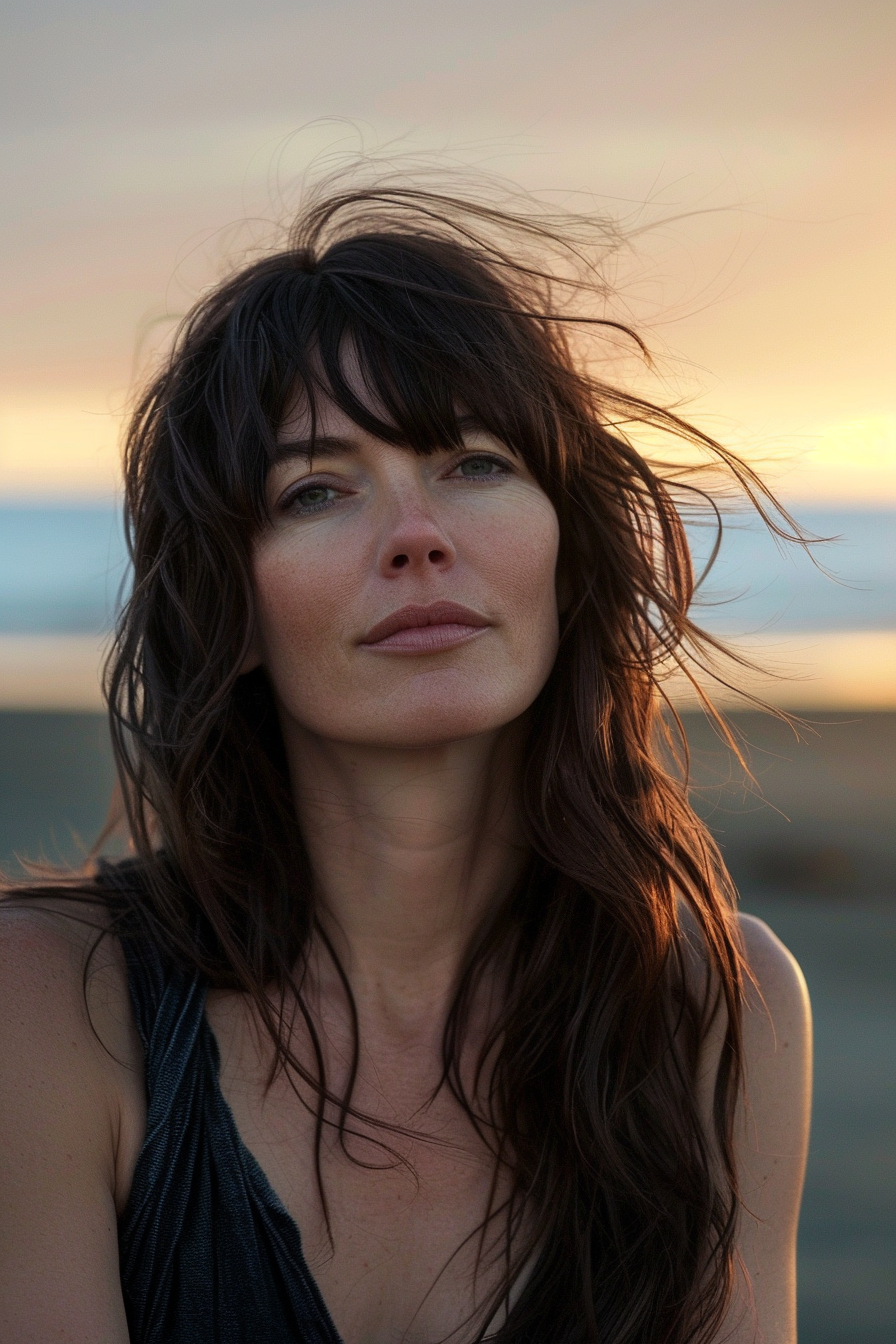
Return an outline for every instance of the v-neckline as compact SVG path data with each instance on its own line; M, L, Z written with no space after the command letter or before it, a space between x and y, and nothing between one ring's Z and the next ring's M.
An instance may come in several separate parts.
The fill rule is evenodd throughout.
M214 1096L223 1116L241 1165L254 1192L266 1206L273 1208L285 1224L293 1243L291 1250L320 1317L319 1324L327 1332L327 1344L344 1344L318 1285L305 1259L299 1225L280 1198L260 1163L243 1139L229 1103L224 1095L220 1082L221 1053L217 1038L208 1019L204 991L201 1020L201 1028L208 1038L212 1065Z
M265 1205L272 1208L283 1219L293 1243L291 1249L319 1315L319 1324L327 1334L326 1344L345 1344L335 1325L320 1288L305 1259L299 1225L277 1193L259 1161L243 1139L231 1107L224 1094L220 1082L221 1053L217 1038L207 1015L207 987L203 986L200 1028L206 1035L209 1043L212 1066L212 1077L215 1099L220 1108L241 1164L255 1193ZM528 1283L544 1251L534 1257L521 1290L525 1294Z

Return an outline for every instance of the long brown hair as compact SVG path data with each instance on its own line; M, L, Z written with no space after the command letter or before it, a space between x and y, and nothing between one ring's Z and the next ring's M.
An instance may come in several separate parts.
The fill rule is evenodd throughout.
M388 186L326 191L302 211L286 247L243 267L198 302L133 415L126 446L126 506L134 580L107 670L111 730L137 858L119 874L120 924L137 917L166 954L210 983L249 994L274 1040L278 1063L313 1088L320 1127L351 1124L351 1097L332 1094L319 1048L313 1066L294 1058L286 1025L297 1004L314 1042L318 1036L302 992L305 957L315 922L314 883L292 802L272 694L263 670L240 675L252 628L251 544L266 521L264 487L279 425L298 394L313 408L323 391L363 429L422 454L461 442L458 407L519 453L556 507L561 533L560 567L568 596L555 668L532 710L520 790L532 856L525 876L471 948L444 1034L444 1077L510 1174L506 1274L494 1308L506 1300L518 1268L535 1257L535 1268L496 1337L607 1344L675 1344L708 1339L723 1317L732 1287L737 1204L731 1128L740 1075L741 968L731 887L710 837L688 806L686 780L670 759L661 677L671 662L689 667L714 648L689 617L695 582L680 510L680 490L634 446L638 423L685 437L715 458L762 509L763 487L747 466L670 411L608 385L579 353L572 334L588 324L580 298L600 293L598 273L582 268L581 231L428 189ZM459 1066L468 1005L486 966L506 966L507 998L482 1052L486 1100L467 1095ZM727 1019L710 1133L705 1132L696 1102L697 1059L715 1013ZM363 405L343 372L350 345L375 399ZM590 321L617 339L638 338L604 314ZM572 264L563 276L543 258L562 255Z

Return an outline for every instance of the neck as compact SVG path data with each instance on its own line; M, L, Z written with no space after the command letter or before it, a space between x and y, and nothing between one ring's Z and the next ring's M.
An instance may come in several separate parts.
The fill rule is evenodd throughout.
M519 723L490 734L426 749L400 750L354 746L320 739L293 724L284 726L298 816L313 868L320 920L351 980L355 995L392 1017L414 1019L440 1017L451 996L466 948L481 922L510 889L525 861L516 796L522 729Z

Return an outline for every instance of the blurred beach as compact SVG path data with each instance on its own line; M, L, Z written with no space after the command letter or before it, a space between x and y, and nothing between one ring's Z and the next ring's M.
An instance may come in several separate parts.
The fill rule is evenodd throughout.
M720 842L748 909L766 918L802 962L813 997L817 1037L814 1129L800 1237L800 1344L892 1344L896 1339L896 835L896 417L894 407L893 5L877 1L739 5L532 1L510 4L343 4L137 5L11 0L4 8L0 121L4 169L0 346L0 867L19 872L17 856L77 863L88 851L106 815L113 775L99 676L128 571L118 508L121 432L135 393L168 347L176 322L228 270L280 243L300 200L322 175L373 155L383 172L440 173L464 195L469 169L507 176L514 208L528 190L546 207L609 220L607 239L594 245L600 296L594 315L633 324L651 347L650 367L631 364L609 327L593 347L602 375L679 411L753 464L814 536L837 539L806 552L777 544L756 523L728 516L719 562L698 589L697 618L765 671L719 668L758 699L793 713L795 730L708 680L748 759L752 781L712 731L688 682L672 675L667 690L683 715L692 755L695 802ZM712 528L688 524L698 571L713 551Z
M896 862L896 574L896 511L813 511L800 517L818 535L841 537L818 554L825 573L799 552L779 548L758 529L738 523L727 531L718 565L701 590L701 621L776 667L777 678L752 678L750 688L796 715L792 724L750 709L729 707L732 727L749 766L749 778L681 687L676 692L691 749L695 805L712 828L741 891L743 908L765 918L802 963L813 998L816 1032L815 1108L810 1162L800 1234L800 1315L802 1344L889 1344L896 1336ZM0 505L0 863L7 872L20 872L19 856L71 864L86 855L105 818L114 777L107 730L101 708L99 666L127 571L117 514L111 506L80 508ZM696 531L691 540L699 564L709 534Z

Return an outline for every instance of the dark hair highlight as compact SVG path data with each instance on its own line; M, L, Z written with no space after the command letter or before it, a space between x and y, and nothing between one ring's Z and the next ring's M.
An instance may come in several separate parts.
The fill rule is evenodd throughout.
M651 466L626 428L641 423L690 440L725 468L764 514L768 495L749 467L673 413L609 385L586 367L570 336L588 325L637 342L635 334L607 316L588 318L574 300L603 292L576 230L432 191L388 187L325 193L301 213L288 247L242 268L200 300L182 324L170 355L135 409L126 444L126 513L133 567L133 592L121 616L107 677L112 735L137 858L105 878L117 894L117 928L136 920L172 959L218 985L250 994L276 1045L278 1063L311 1086L318 1098L318 1126L351 1124L351 1097L331 1093L318 1049L314 1068L296 1060L287 1035L294 1004L315 1041L314 1019L301 994L304 959L315 922L312 874L297 826L272 694L262 670L240 675L252 632L251 543L266 521L264 487L280 424L299 395L313 405L326 393L363 429L422 454L460 441L459 407L521 455L550 498L560 519L562 572L569 595L557 664L533 709L520 792L533 856L525 877L472 947L444 1037L444 1077L510 1174L511 1198L499 1208L508 1226L507 1268L496 1311L523 1263L537 1264L496 1339L545 1338L559 1344L675 1344L709 1340L724 1316L733 1281L737 1197L731 1126L740 1078L741 965L732 888L709 835L688 806L685 771L674 767L661 681L669 666L706 666L720 647L690 620L694 580L680 509L682 483ZM468 1096L458 1065L470 1000L485 968L499 960L507 967L507 999L481 1054L485 1102ZM699 1054L717 1013L726 1020L710 1135L697 1114L696 1088ZM372 396L362 402L344 372L351 348ZM540 259L550 253L570 262L565 276Z

